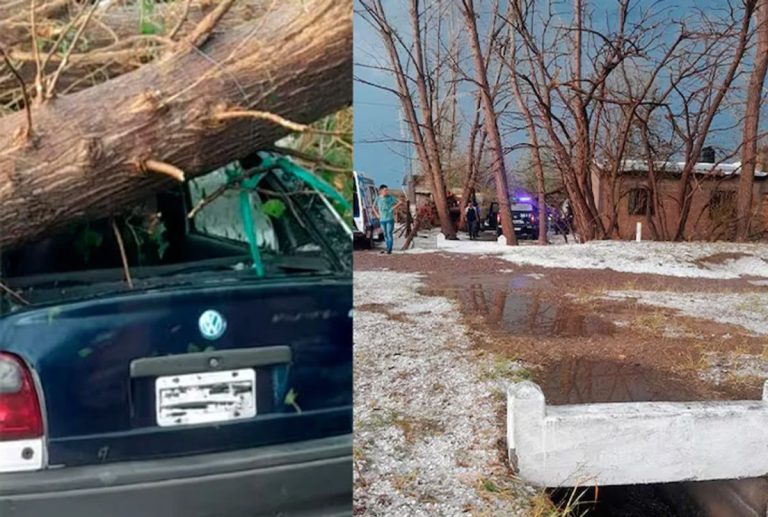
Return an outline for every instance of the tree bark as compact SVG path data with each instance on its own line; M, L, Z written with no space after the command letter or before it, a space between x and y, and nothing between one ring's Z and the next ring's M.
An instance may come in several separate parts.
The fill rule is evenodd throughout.
M476 83L480 94L483 107L485 128L492 157L492 164L502 225L502 231L508 245L517 245L510 207L508 183L501 138L498 126L497 118L487 77L485 62L479 40L474 9L473 0L462 0L464 18L474 62Z
M451 220L447 199L447 194L442 161L432 109L431 98L427 88L427 71L424 61L425 48L422 43L421 34L421 29L419 25L419 0L411 0L409 13L412 30L412 35L415 49L413 53L416 72L414 79L419 97L424 129L424 140L426 144L426 153L431 163L433 197L443 233L447 239L456 239L456 230Z
M459 228L466 228L466 208L470 202L469 199L471 193L475 188L476 178L479 166L479 162L475 157L475 153L477 137L480 127L480 98L478 94L476 97L475 108L472 125L470 129L467 157L467 174L464 178L460 203L460 211Z
M525 98L520 88L516 71L514 66L517 61L516 56L516 44L514 31L510 31L511 53L512 62L513 66L510 70L510 81L515 99L519 109L522 114L530 140L532 164L533 165L537 188L537 201L539 234L538 241L539 245L544 245L548 244L547 237L546 205L545 193L544 170L537 130L531 111Z
M411 23L414 39L418 37L419 41L414 43L415 48L405 47L403 40L388 20L381 0L361 0L360 3L367 15L364 19L372 25L380 35L389 59L397 88L390 88L386 86L376 85L380 88L395 94L400 102L407 124L412 136L422 174L430 180L430 187L443 234L450 239L455 239L456 231L450 218L444 176L441 162L439 158L439 149L431 120L432 107L430 103L430 97L426 91L426 80L422 63L415 72L422 84L418 86L419 92L419 103L424 120L419 120L416 105L417 101L410 89L410 82L417 82L414 78L407 75L405 67L398 51L398 45L403 47L402 51L408 55L410 60L423 59L424 50L421 45L418 18L418 7L409 13L415 13L415 19L411 18Z
M98 75L112 78L135 69L165 53L168 43L161 40L179 25L174 37L177 41L186 37L216 5L208 1L198 0L191 1L183 19L185 1L170 3L157 3L151 20L163 30L156 35L141 35L139 29L139 16L137 6L111 6L98 10L84 30L81 41L87 42L87 48L71 53L66 73L60 78L58 91L72 93L92 86L93 82L83 78L97 71ZM20 73L29 86L34 82L36 70L30 30L27 15L23 22L0 21L0 45L8 50L9 57L15 62ZM240 0L227 12L215 27L213 35L224 34L238 25L253 21L264 15L269 5L266 0ZM64 11L52 11L54 18L42 19L37 22L37 34L54 40L67 21L62 18ZM16 87L12 77L0 72L0 92ZM61 56L58 52L49 61L43 73L53 73L60 64Z
M74 221L110 216L172 181L163 175L145 172L148 159L163 162L184 170L188 178L206 172L275 142L290 131L274 122L258 119L219 120L216 116L231 109L263 110L306 124L352 103L352 26L350 1L306 0L284 3L257 22L245 24L227 34L213 37L201 49L183 48L155 62L110 81L72 95L58 98L32 109L36 139L24 142L18 136L25 123L24 113L16 113L0 119L0 247L13 247L63 228Z
M752 214L754 178L757 156L759 120L762 92L768 66L768 1L761 0L755 10L757 39L753 69L750 75L747 92L742 143L742 167L739 181L737 199L737 222L736 241L747 241L750 233L750 226Z

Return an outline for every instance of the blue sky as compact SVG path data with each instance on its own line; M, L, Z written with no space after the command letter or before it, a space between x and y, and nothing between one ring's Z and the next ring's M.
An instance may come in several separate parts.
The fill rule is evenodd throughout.
M413 154L406 144L384 140L402 138L403 130L398 99L391 93L354 81L354 96L355 123L354 127L355 149L355 169L369 175L378 183L386 183L392 186L399 186L408 168L407 156ZM364 68L360 64L375 64L378 59L380 64L387 65L386 57L379 36L371 26L356 14L354 22L354 44L355 76L377 84L393 87L392 79L386 72ZM681 0L664 2L670 9L669 18L680 16L692 8L710 10L723 7L723 0ZM396 27L401 27L407 36L407 2L403 0L389 0L384 2L391 20ZM588 1L596 16L609 16L617 4L614 0ZM466 91L461 94L463 104L468 108L472 105L472 92ZM506 145L525 138L525 134L505 136ZM476 0L477 11L482 15L484 3L480 0ZM512 163L518 158L511 154L507 159ZM465 142L459 141L460 150L464 148ZM360 8L355 0L355 9Z

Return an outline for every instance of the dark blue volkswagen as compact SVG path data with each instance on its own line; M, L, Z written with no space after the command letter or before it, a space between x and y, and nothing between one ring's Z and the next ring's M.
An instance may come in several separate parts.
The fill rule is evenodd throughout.
M304 178L279 167L264 167L263 155L254 155L143 200L121 216L71 227L70 231L2 253L0 285L0 516L171 516L334 515L351 513L352 462L352 334L351 233L326 196Z

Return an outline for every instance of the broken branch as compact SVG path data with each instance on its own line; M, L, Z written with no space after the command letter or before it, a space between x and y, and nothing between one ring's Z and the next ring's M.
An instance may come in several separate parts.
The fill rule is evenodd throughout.
M224 0L216 9L206 16L190 34L185 41L194 47L199 47L205 43L216 26L233 4L235 0Z
M0 282L0 289L8 294L16 300L21 303L25 305L29 305L30 303L20 295L12 289L4 284L5 283Z
M185 182L185 175L184 171L177 167L164 162L153 160L145 160L142 165L142 170L154 172L168 176L180 182Z
M310 153L304 152L290 148L279 146L273 146L272 149L277 152L286 155L292 156L298 160L319 165L324 169L332 172L347 173L351 172L351 169L340 167L332 163L324 158Z
M216 190L207 196L203 198L191 209L187 215L187 218L191 220L206 206L212 202L217 199L233 186L226 184L216 189Z
M4 49L0 46L0 53L6 66L14 76L18 82L21 88L24 100L27 124L24 135L27 140L32 134L32 119L30 101L26 85L22 77L13 65Z
M69 45L57 69L48 84L46 95L47 99L54 95L56 85L61 74L68 64L69 57L83 33L93 15L100 6L100 2L95 2L86 15L84 20Z
M177 34L178 34L187 18L190 10L191 0L186 0L184 6L183 10L180 17L177 22L168 35L168 39L173 40Z
M118 227L113 218L111 223L115 238L116 238L120 252L122 265L126 282L131 290L133 288L133 284L129 268L127 257L123 240Z
M322 135L343 136L350 136L349 133L323 130L314 128L308 125L295 122L289 120L276 114L264 111L250 110L235 110L217 114L214 118L217 120L223 120L243 118L251 118L268 121L285 128L298 133L314 133Z

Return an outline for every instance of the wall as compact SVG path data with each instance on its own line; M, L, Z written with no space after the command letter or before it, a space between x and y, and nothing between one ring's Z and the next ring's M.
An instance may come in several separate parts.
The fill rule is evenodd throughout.
M730 191L735 193L738 187L738 177L714 179L697 177L693 185L690 213L686 224L685 237L690 240L710 240L727 239L733 227L733 221L713 221L710 217L709 204L713 191ZM630 189L649 186L646 176L625 175L619 179L617 187L619 238L624 239L634 239L637 221L643 223L642 238L646 240L662 239L661 235L654 235L645 215L629 215L629 193ZM661 198L664 210L652 216L653 224L660 230L666 227L666 236L673 237L679 222L677 197L680 183L679 179L673 177L657 179L657 189ZM763 230L768 224L768 181L762 179L754 182L755 216L753 227L758 231ZM611 210L606 201L607 182L593 176L593 180L598 186L598 204L604 224L609 225Z

